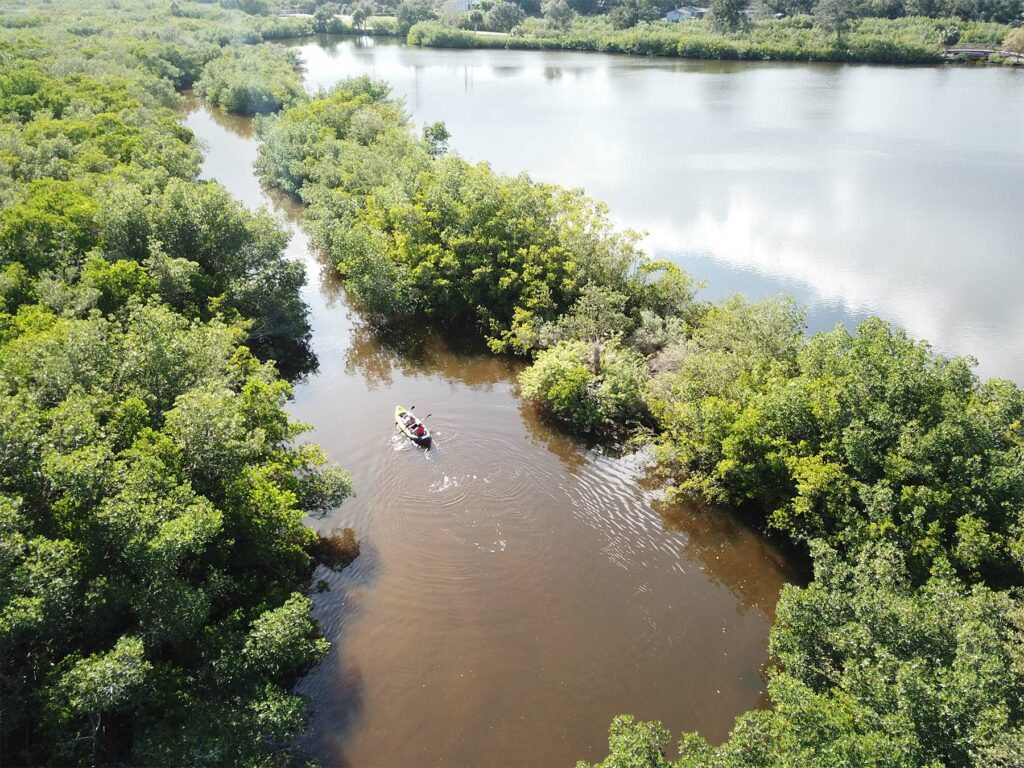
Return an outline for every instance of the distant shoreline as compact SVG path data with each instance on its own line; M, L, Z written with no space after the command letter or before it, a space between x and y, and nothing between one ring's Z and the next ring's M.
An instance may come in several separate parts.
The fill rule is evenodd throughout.
M951 63L992 64L1018 66L1024 64L1024 56L1000 49L992 40L947 47L923 42L926 35L943 21L934 19L862 20L836 43L824 44L814 39L809 17L760 22L743 34L718 33L702 22L687 22L683 25L653 23L622 30L575 30L551 36L501 35L459 29L437 21L420 22L410 29L407 42L421 47L477 49L556 50L630 54L680 59L934 65ZM976 53L984 47L992 52L984 60ZM986 31L991 38L999 25L986 25ZM956 53L963 48L971 54Z

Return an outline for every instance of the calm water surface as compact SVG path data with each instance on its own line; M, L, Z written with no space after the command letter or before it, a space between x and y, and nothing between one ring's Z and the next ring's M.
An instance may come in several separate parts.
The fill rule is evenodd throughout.
M194 108L185 121L210 147L203 175L219 179L250 206L269 205L293 230L290 255L307 263L317 372L297 385L292 414L315 427L314 439L354 474L358 495L316 527L353 527L363 547L359 559L341 574L319 572L332 589L315 597L315 613L333 646L327 660L299 685L314 706L312 748L325 764L362 766L565 765L604 754L608 720L622 711L721 740L739 712L763 703L765 646L779 587L794 576L778 552L729 516L660 508L635 459L617 459L589 450L540 422L515 396L513 364L452 349L433 337L382 342L363 328L330 273L311 254L294 206L262 192L251 171L256 149L248 121ZM455 150L506 170L583 188L609 203L618 222L648 231L647 248L710 281L706 295L791 293L808 306L812 329L877 313L899 322L948 353L976 353L985 372L1024 379L1024 304L1020 300L1020 206L1024 196L1024 76L996 69L903 69L673 62L586 54L417 50L391 44L326 40L301 46L311 88L364 72L390 81L417 122L446 120ZM395 403L416 404L432 425L437 443L429 454L396 437L390 420Z
M688 61L564 52L470 51L409 48L393 41L327 39L301 47L310 87L329 86L346 75L367 74L389 81L417 123L445 120L456 151L507 172L527 171L536 178L582 188L607 203L617 221L650 234L644 244L655 255L674 260L708 283L708 297L738 292L757 297L786 292L808 306L812 331L877 314L896 322L945 353L976 355L983 374L1024 380L1024 70L948 67L885 67Z
M293 231L289 254L308 265L314 346L321 368L296 386L292 414L315 427L313 438L353 474L358 495L326 519L312 523L326 533L337 527L354 527L363 550L353 566L339 574L320 569L331 590L314 596L315 614L333 645L329 657L299 686L314 705L312 748L326 765L381 766L554 766L604 755L608 721L623 710L722 739L738 713L763 703L766 641L779 588L794 577L782 555L729 515L659 508L635 458L617 459L592 451L541 422L514 394L515 364L451 349L436 338L404 339L396 346L383 343L358 323L331 275L311 255L294 206L262 192L250 170L256 149L249 122L194 107L185 121L209 146L203 176L218 179L249 205L273 207ZM396 435L392 421L395 403L416 404L432 426L436 446L428 453Z

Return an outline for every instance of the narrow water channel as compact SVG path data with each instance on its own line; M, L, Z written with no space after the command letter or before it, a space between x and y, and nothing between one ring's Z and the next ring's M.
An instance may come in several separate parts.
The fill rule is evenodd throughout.
M633 458L609 458L546 426L516 397L514 363L453 349L433 336L384 343L361 326L332 275L311 253L294 205L265 195L251 171L257 150L250 123L192 104L184 122L208 145L202 176L218 180L249 206L267 205L293 232L288 254L306 264L317 371L296 385L291 413L314 427L311 437L353 474L358 495L329 518L312 523L324 531L351 526L362 544L359 559L341 574L321 571L331 590L314 596L314 612L333 647L327 659L298 685L314 706L311 748L326 766L555 766L604 755L608 722L620 711L662 720L674 731L699 730L711 739L722 739L738 713L763 704L767 636L780 587L793 576L779 552L729 515L660 508ZM395 435L391 417L395 403L418 406L435 433L435 447L427 453Z

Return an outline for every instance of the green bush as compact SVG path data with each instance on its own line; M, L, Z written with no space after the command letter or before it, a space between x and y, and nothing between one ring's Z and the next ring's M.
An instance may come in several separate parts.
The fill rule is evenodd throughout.
M472 48L476 46L478 36L469 31L462 30L439 21L422 21L413 25L409 30L407 37L408 44L429 47Z
M1011 31L1006 37L1003 43L1004 49L1013 52L1020 53L1024 53L1024 26Z
M615 341L595 345L581 341L564 341L551 348L539 353L534 363L519 375L521 395L536 402L553 416L579 429L592 430L618 423L637 423L644 414L642 392L648 373L645 361L639 353Z
M273 112L296 103L303 97L304 91L297 71L298 63L292 51L265 45L230 49L207 64L195 86L197 95L230 112L246 115Z

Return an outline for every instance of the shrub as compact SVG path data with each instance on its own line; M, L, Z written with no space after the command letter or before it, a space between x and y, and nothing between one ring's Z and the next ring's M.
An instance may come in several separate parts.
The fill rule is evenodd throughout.
M1024 27L1018 27L1008 34L1003 42L1004 49L1013 52L1020 53L1024 53Z
M641 355L615 341L597 345L579 341L564 341L539 354L534 363L520 374L519 381L523 396L534 401L555 417L577 428L589 431L616 423L635 422L641 418L644 412L641 394L647 375L647 367Z
M260 113L273 112L298 102L305 93L296 70L298 63L293 52L264 45L244 48L232 48L206 65L195 87L197 94L227 111L246 115Z
M417 23L410 28L407 38L408 44L426 47L466 48L476 47L479 38L471 32L459 29L439 21L423 21Z

